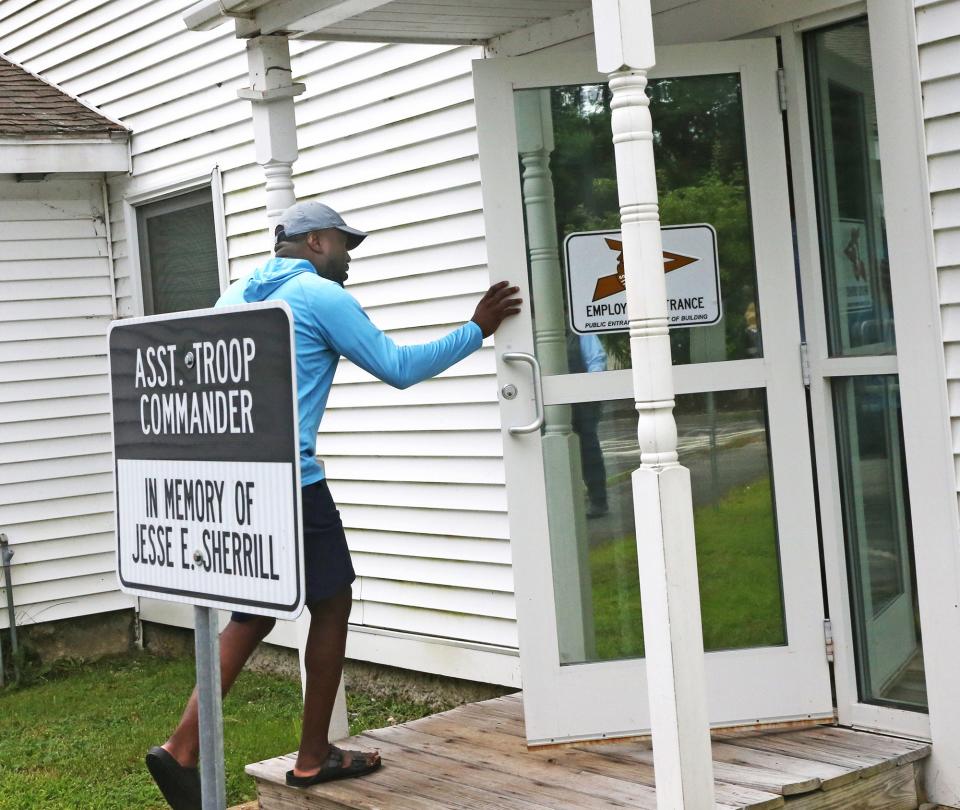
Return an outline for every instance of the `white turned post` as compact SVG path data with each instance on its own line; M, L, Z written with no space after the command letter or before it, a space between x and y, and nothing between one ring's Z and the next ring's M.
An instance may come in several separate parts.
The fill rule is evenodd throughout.
M293 98L306 90L303 84L293 82L288 38L282 35L252 37L247 42L248 67L250 87L238 90L238 96L251 101L253 119L256 160L264 169L269 247L274 245L273 230L281 213L297 201L292 178L292 164L298 157L297 134ZM330 723L329 738L334 741L348 736L348 721L343 680L341 680ZM311 615L306 611L295 621L302 688L307 684L304 656Z
M678 464L671 358L649 99L646 94L647 72L655 64L650 0L592 0L599 70L610 77L613 137L621 215L631 353L642 465L633 474L634 503L658 810L712 810L715 806L690 477L688 470Z
M545 406L542 452L547 482L547 505L555 590L564 596L556 605L560 662L581 662L594 656L593 611L579 439L572 431L570 405ZM554 192L549 162L554 146L549 90L529 90L516 93L516 114L519 152L523 167L522 194L526 219L532 295L536 308L534 336L536 354L544 374L560 374L568 372L568 364L561 267L559 257Z
M273 228L281 212L296 202L292 174L292 164L298 157L296 125L293 98L306 90L303 84L293 82L288 38L282 35L270 35L251 38L247 42L248 65L250 86L238 91L238 95L251 101L257 162L263 167L265 175L266 204L271 248L273 244Z

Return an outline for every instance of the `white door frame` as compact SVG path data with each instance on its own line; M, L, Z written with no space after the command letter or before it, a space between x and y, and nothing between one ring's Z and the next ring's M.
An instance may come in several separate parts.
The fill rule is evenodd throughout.
M766 358L674 368L676 393L766 386L773 460L788 646L707 653L712 724L772 722L833 716L822 628L823 609L820 576L805 405L801 379L798 320L783 144L781 119L777 97L775 44L769 39L658 49L658 65L651 77L741 72L747 145L761 316L769 326L763 337ZM504 431L505 461L522 486L508 486L528 737L535 744L598 736L621 736L645 731L647 712L643 661L559 666L554 584L544 544L543 457L529 446L538 436L513 437ZM593 64L593 51L574 44L528 56L474 63L487 232L498 236L487 241L491 273L527 288L524 233L513 104L513 89L606 81ZM573 378L545 378L544 399L633 398L632 374L628 371L594 375L588 393L578 393ZM532 413L530 371L500 362L499 382L515 384L522 395L502 403L503 424L507 426L529 423ZM526 310L501 328L496 341L498 356L511 351L533 352L530 312ZM574 694L590 696L578 704L558 699Z

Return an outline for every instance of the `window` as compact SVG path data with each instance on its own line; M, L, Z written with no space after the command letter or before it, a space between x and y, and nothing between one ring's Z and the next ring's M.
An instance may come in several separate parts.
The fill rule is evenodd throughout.
M879 154L879 139L867 20L857 20L807 34L806 51L816 162L819 221L830 356L861 356L895 354L896 347L891 296Z
M221 293L212 196L210 187L139 206L136 210L143 289L144 313L148 315L184 311L212 306Z

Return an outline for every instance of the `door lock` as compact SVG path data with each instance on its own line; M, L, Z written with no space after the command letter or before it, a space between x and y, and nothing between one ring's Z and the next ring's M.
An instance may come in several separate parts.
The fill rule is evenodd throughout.
M501 393L505 400L512 400L516 398L518 392L516 386L512 384L507 384L502 388Z

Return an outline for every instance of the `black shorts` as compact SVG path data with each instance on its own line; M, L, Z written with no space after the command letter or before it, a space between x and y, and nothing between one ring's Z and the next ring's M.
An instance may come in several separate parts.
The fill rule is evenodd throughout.
M325 480L321 480L303 487L301 491L302 505L305 581L305 601L308 606L314 603L338 594L350 585L356 577L352 564L340 516ZM243 622L252 619L253 615L235 611L231 617L234 621Z

